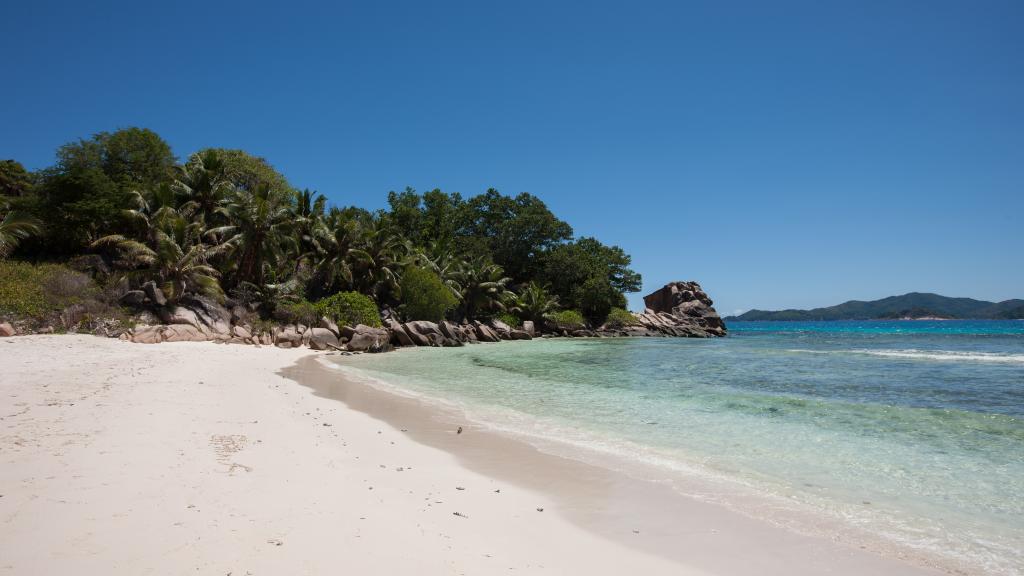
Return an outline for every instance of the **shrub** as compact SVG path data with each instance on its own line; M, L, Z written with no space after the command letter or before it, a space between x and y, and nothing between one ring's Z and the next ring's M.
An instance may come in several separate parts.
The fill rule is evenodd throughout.
M359 324L375 327L381 327L382 323L377 306L372 299L358 292L340 292L316 302L315 306L320 315L328 317L339 325L352 326Z
M50 315L72 305L97 296L99 292L98 286L86 275L57 264L45 264L35 265L24 262L12 261L0 261L0 314L37 319Z
M402 304L400 309L404 317L408 320L425 320L437 322L443 320L446 314L458 304L458 299L435 273L418 267L408 267L402 275L401 284Z
M574 291L574 300L578 305L581 312L588 318L598 321L606 317L614 307L623 308L627 305L623 294L612 285L607 279L599 278L592 278L587 280Z
M522 325L522 320L518 317L512 314L505 312L496 315L495 318L513 328L520 328Z
M559 329L569 331L582 329L586 326L584 318L580 312L573 310L565 310L553 313L548 316L548 320Z
M609 313L604 323L607 327L614 328L619 328L637 324L637 319L633 314L621 308L613 307Z
M305 300L298 301L278 303L273 316L280 321L287 324L303 324L309 326L314 326L318 324L321 315L316 305Z

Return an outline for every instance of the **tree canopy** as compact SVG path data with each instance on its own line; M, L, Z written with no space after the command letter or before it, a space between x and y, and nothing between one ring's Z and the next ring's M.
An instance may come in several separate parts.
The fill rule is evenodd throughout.
M204 148L178 163L168 144L149 129L131 128L98 134L60 147L54 165L32 175L13 159L0 163L0 193L17 203L17 212L6 208L8 251L20 241L15 257L62 259L90 253L102 258L114 279L134 287L146 280L158 280L173 301L190 295L233 299L270 315L278 302L299 309L306 298L320 300L339 293L359 293L383 309L398 309L414 319L472 320L507 313L538 322L565 308L578 311L595 320L626 304L623 293L640 289L640 275L630 269L630 257L621 249L588 237L574 240L571 226L551 212L543 201L527 192L508 197L494 189L469 197L436 189L421 194L410 188L388 194L388 208L373 212L354 206L329 206L326 198L315 191L295 189L267 160L238 149Z

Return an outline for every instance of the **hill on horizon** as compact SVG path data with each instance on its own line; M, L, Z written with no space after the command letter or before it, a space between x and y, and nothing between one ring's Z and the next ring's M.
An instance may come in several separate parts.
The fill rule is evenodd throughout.
M851 300L835 306L806 310L790 309L778 311L751 310L737 316L729 316L725 320L742 321L766 321L860 320L933 317L955 319L1024 319L1024 299L1012 299L997 303L969 298L953 298L931 293L912 292L907 294L870 301Z

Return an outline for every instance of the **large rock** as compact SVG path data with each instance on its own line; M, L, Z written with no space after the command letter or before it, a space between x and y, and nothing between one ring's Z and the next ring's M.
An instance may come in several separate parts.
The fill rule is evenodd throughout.
M642 313L636 315L639 324L646 328L666 335L690 337L706 337L725 336L727 331L724 323L713 306L713 302L697 282L672 282L643 298L647 309Z
M140 307L145 303L147 296L145 292L141 290L130 290L123 295L120 300L122 304L127 305L125 306Z
M0 324L0 337L8 337L15 336L16 332L12 325L6 322Z
M309 348L316 350L324 350L339 348L339 341L334 332L326 328L313 328L307 331L309 334Z
M295 348L301 346L302 342L302 336L296 329L295 325L288 325L274 334L274 344L280 347L287 348Z
M339 328L336 323L332 321L325 316L320 318L320 328L329 329L337 338L340 334Z
M415 346L415 343L406 331L403 326L392 318L389 318L385 321L391 334L391 342L396 345L401 346Z
M439 330L446 339L454 340L460 343L464 343L467 339L466 335L460 327L449 321L445 320L438 324Z
M414 344L418 346L431 346L432 342L428 336L419 332L417 329L415 321L401 325L404 330Z
M150 344L159 343L163 341L163 326L143 326L135 329L131 336L131 341L135 343Z
M143 284L142 289L154 305L159 306L164 306L167 304L167 300L164 294L154 281L150 281Z
M352 329L352 334L346 346L349 351L381 351L390 346L390 334L386 329L370 327L365 325L360 324Z
M168 342L190 341L195 342L210 340L208 336L195 327L190 325L170 325L163 327L162 332L163 341Z
M510 333L512 332L512 328L508 325L500 320L496 318L491 320L490 321L490 326L497 334L500 338L505 339L510 338Z
M523 323L522 330L527 333L532 337L536 335L535 326L534 321L524 321Z
M532 339L532 335L524 330L511 330L509 333L509 338L513 340L528 340Z
M474 321L472 325L476 334L478 340L484 342L498 342L500 339L497 333L487 325L483 324L478 321Z
M193 326L203 332L209 332L207 325L200 319L196 312L188 308L181 306L177 306L169 310L165 309L161 310L161 319L167 324L176 324Z

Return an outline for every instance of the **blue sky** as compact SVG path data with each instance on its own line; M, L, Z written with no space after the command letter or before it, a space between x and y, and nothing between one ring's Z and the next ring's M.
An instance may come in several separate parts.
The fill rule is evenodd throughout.
M297 186L317 189L337 203L382 207L388 190L440 188L472 195L492 186L506 193L532 192L583 234L625 247L644 278L644 293L674 279L700 280L724 313L753 308L809 307L920 290L997 300L1024 296L1024 15L1022 2L897 1L829 2L369 2L359 3L20 2L7 5L0 23L0 49L5 56L5 86L0 92L0 158L16 158L33 170L51 164L56 146L99 131L137 125L152 128L169 141L180 158L204 146L238 147L267 158Z

